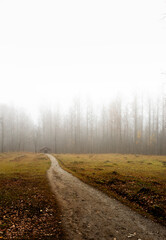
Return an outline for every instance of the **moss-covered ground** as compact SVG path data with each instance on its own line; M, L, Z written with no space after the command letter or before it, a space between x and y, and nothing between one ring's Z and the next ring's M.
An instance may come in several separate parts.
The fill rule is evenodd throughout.
M112 154L60 154L55 156L58 160L61 166L66 170L83 181L97 188L110 196L112 196L129 206L133 209L146 216L165 225L166 223L166 156L158 156L136 155Z
M62 229L60 219L60 211L55 198L52 193L51 193L46 174L47 169L50 167L50 161L44 154L22 153L4 153L0 155L0 239L64 239L64 235Z

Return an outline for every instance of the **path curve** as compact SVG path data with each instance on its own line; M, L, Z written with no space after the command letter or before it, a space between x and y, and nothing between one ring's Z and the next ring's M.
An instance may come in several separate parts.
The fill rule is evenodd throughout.
M67 234L67 240L78 240L125 240L129 239L134 240L162 240L166 239L166 228L143 217L114 199L109 197L90 186L82 182L78 179L62 169L55 158L51 155L47 154L51 161L51 166L48 172L48 176L52 189L62 208L62 223Z

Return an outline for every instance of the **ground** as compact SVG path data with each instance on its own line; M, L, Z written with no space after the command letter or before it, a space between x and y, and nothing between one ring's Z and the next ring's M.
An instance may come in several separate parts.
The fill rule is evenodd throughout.
M61 168L56 160L53 156L48 154L48 156L52 163L51 167L48 172L49 180L58 200L61 205L62 215L62 223L67 235L67 240L125 240L129 239L136 240L161 240L166 239L166 228L142 216L119 202L113 198L108 196L95 188L84 183Z
M129 238L133 240L161 240L166 239L166 228L143 217L109 196L115 197L131 207L144 214L156 221L165 224L165 202L166 198L165 191L166 157L158 156L128 155L111 154L83 155L56 155L62 167L79 178L76 178L62 169L58 164L54 157L50 155L27 153L4 153L0 155L0 239L57 239L80 240L91 239L100 240L125 240ZM81 181L83 181L93 186L91 187ZM50 168L50 159L52 163ZM97 187L101 191L96 190ZM101 192L102 190L106 195Z
M119 154L79 154L81 155L73 154L63 154L55 155L59 161L60 165L66 170L83 181L95 187L109 195L114 197L140 213L149 217L154 220L166 225L166 157L164 156L131 155Z
M0 155L0 239L63 239L64 237L61 224L61 213L55 197L50 190L46 174L47 169L50 167L50 162L48 158L42 154L22 153L4 153Z

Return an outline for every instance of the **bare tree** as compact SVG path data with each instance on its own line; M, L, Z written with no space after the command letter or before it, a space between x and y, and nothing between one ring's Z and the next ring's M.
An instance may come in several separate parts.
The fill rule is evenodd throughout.
M4 150L4 121L3 117L0 118L1 130L1 152L5 151Z

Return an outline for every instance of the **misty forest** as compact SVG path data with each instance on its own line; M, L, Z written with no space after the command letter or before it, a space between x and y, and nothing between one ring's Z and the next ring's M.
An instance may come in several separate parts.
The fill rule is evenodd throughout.
M37 121L35 121L24 111L8 105L0 105L0 146L1 152L16 151L24 151L39 152L42 147L46 146L56 153L123 153L154 154L161 155L166 154L166 99L164 93L157 98L145 98L136 96L128 103L121 100L121 96L117 97L108 104L96 106L89 100L81 101L79 97L75 98L69 108L65 110L61 110L60 106L49 108L48 106L41 108Z
M35 239L52 240L166 240L166 0L113 0L86 0L82 1L74 0L67 1L43 0L0 0L0 239L31 240Z

